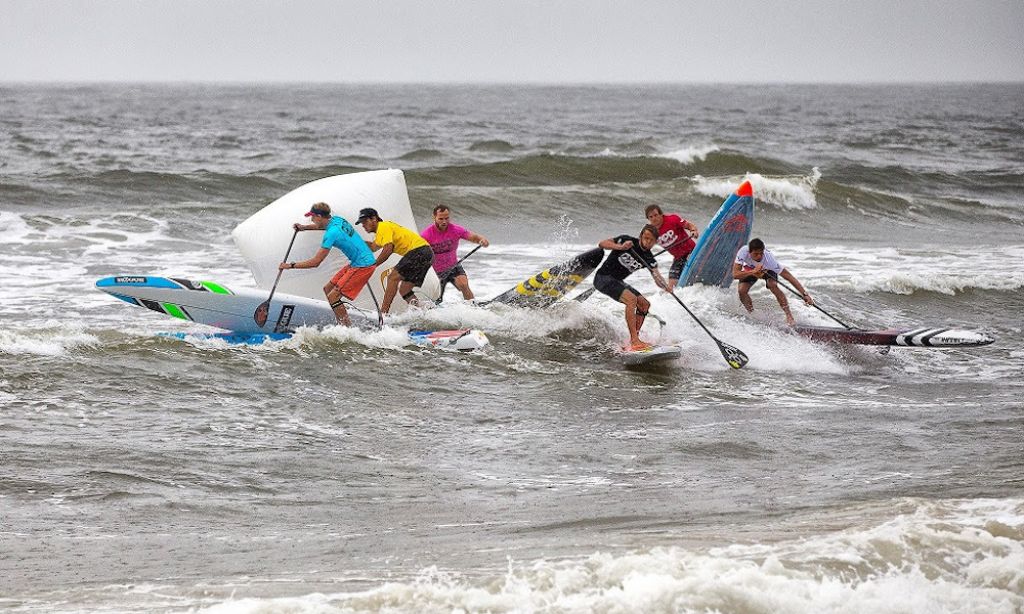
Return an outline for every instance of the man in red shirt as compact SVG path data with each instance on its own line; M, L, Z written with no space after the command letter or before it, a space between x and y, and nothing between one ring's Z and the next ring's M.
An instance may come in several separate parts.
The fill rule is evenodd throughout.
M655 203L646 207L645 214L649 223L659 229L658 245L665 249L675 258L670 268L667 290L671 292L677 284L688 257L696 245L695 240L699 234L696 226L692 223L675 214L664 214L660 206Z

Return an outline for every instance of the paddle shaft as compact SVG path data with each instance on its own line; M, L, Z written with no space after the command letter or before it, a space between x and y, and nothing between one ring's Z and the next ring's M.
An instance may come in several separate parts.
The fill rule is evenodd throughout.
M293 232L293 236L286 251L284 258L283 257L282 262L287 261L288 257L293 246L296 238L299 231L297 229ZM269 296L267 302L269 304L275 291L284 269L280 269L273 285Z
M284 269L279 269L278 273L267 300L263 303L259 305L254 313L254 319L261 328L265 324L271 301L282 275ZM282 262L287 261L289 255L299 231L295 229L292 237Z
M812 304L811 306L817 309L831 319L847 329L851 329L853 328L827 312L816 304ZM795 295L802 299L803 295L780 279L777 279L777 283Z

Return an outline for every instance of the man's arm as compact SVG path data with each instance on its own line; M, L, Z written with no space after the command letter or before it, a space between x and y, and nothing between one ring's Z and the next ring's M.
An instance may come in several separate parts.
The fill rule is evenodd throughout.
M604 249L608 250L625 251L631 248L633 245L632 241L627 241L623 243L617 243L611 238L600 241L598 246Z
M382 248L371 242L367 242L371 250L376 252L375 247L381 251L376 260L375 266L378 266L388 259L394 251L394 243L388 243Z
M734 262L732 275L734 280L740 280L752 276L759 278L763 277L763 265L759 262L753 270L744 271L742 263Z
M668 285L666 281L656 267L651 267L649 270L657 286L669 293Z
M315 268L319 266L322 261L326 258L329 253L329 249L321 247L312 258L306 260L293 262L293 263L285 262L279 263L279 269L296 269Z
M470 232L466 235L466 240L476 243L484 247L489 247L489 241L484 237L476 233Z
M806 305L813 305L814 301L802 285L792 273L790 273L788 269L783 269L781 276L792 284L799 291Z
M294 223L293 226L294 230L298 231L302 231L315 230L319 228L314 224L310 224L306 225L298 223Z

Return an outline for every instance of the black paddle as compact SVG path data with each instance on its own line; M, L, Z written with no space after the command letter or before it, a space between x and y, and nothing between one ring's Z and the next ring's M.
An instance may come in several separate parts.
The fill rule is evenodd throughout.
M384 322L383 315L381 311L380 306L374 293L371 286L368 283L366 287L369 292L376 308L378 316L378 329L383 328Z
M727 363L734 369L739 369L746 365L749 361L748 357L740 350L719 340L681 300L672 292L663 287L676 301L698 324L716 343ZM629 251L649 270L654 271L654 268L630 247Z
M455 268L477 251L483 247L482 245L478 245L455 263L449 270ZM439 296L434 303L441 304L448 283L453 283L453 280L447 280L441 284L441 290Z
M841 325L847 329L851 329L853 328L827 312L816 304L812 303L812 307L816 308L829 318ZM804 297L799 292L784 282L780 279L777 279L777 283L795 295L802 299Z
M279 269L278 273L267 300L259 305L254 312L254 319L258 326L263 327L267 320L271 303L271 300L273 296L284 269ZM285 255L282 261L287 261L291 249L293 245L299 229L295 229L294 233Z

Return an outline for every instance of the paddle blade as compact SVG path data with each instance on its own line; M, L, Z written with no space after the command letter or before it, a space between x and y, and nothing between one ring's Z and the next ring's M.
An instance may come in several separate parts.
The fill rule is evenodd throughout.
M716 341L723 356L732 369L740 369L746 365L749 361L748 357L740 350L723 342L716 340Z
M270 301L268 300L258 306L255 311L253 316L255 321L260 327L264 326L268 318L270 305Z

